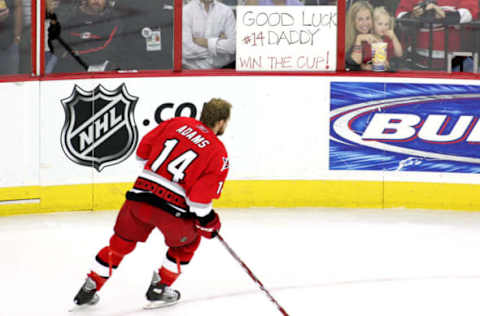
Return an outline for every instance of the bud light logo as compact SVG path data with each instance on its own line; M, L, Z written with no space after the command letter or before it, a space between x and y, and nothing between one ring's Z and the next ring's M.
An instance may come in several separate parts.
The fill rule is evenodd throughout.
M334 82L331 86L330 139L330 170L367 170L412 171L480 173L480 86L406 84L388 83L360 83Z

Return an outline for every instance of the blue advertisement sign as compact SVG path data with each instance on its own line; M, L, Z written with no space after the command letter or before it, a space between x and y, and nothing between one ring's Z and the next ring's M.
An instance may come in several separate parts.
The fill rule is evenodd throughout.
M330 170L369 170L480 173L480 86L423 84L380 83L331 82L330 134Z

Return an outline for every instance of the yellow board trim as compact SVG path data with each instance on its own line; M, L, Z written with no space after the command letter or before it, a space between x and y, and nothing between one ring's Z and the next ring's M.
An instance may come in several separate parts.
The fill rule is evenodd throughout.
M40 213L40 198L41 186L21 186L23 187L8 188L0 188L0 201L4 203L0 203L0 216Z
M20 200L35 199L40 197L41 186L23 186L21 187L13 187L0 188L0 201L9 201Z
M214 202L215 208L278 207L282 208L303 207L334 207L357 208L403 208L459 210L476 211L480 210L480 185L465 184L360 181L285 180L233 180L227 181L220 200ZM126 191L131 187L132 183L99 183L72 185L4 188L0 189L0 201L11 201L6 204L0 202L0 216L49 212L89 210L108 210L120 208L124 200ZM21 203L22 199L29 200L38 199L37 203ZM17 200L17 203L12 204L11 200Z
M46 213L40 209L40 203L17 203L15 204L0 204L0 216L20 215L25 214Z
M480 185L476 184L429 183L413 183L391 182L384 182L384 208L412 208L440 210L455 210L476 211L480 211Z

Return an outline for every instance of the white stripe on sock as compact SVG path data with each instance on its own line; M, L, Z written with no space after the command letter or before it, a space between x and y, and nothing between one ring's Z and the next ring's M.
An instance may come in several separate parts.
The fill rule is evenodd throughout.
M165 258L162 266L166 269L173 273L179 274L180 272L184 272L184 268L186 267L185 263L184 265L181 265L181 271L178 271L178 269L177 264L173 262L167 258Z
M100 276L107 278L109 277L109 267L101 264L96 260L94 260L91 270L98 274Z

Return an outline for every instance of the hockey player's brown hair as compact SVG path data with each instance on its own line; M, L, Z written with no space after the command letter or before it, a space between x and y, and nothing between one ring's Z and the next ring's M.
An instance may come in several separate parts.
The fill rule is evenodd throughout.
M223 120L227 120L230 118L230 114L232 105L228 102L222 99L218 98L213 98L208 102L204 104L201 115L200 121L210 128L214 127L217 122Z

